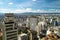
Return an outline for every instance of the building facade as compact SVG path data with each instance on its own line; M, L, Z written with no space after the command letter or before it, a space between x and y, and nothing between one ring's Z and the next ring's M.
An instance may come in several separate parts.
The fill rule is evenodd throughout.
M3 40L18 40L18 32L17 25L14 20L15 20L14 15L10 13L6 14L5 13L5 17L3 23Z

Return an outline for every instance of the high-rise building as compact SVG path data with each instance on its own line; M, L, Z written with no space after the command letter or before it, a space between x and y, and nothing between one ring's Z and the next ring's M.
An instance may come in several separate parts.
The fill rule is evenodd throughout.
M3 30L3 40L18 40L18 33L17 24L15 23L15 19L13 14L12 13L8 13L6 14L5 15L3 25L4 25Z
M28 25L31 27L29 28L33 30L36 31L36 27L38 23L38 17L30 17L28 21L29 21Z

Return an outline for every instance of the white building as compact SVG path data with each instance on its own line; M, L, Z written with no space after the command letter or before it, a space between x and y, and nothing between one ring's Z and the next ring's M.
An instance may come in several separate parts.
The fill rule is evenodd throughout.
M18 36L18 40L28 40L28 35L24 33L23 33L19 35Z

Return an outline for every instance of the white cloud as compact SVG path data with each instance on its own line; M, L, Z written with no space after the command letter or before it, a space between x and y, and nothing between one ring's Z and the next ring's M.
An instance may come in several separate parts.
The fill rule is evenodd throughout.
M16 10L12 9L14 10L10 9L6 9L0 8L0 12L3 13L20 13L29 12L40 13L60 13L60 10L53 9L45 10L36 9L38 10L32 10L32 8L20 9L14 9Z
M11 5L14 3L12 2L7 3L10 5Z
M3 13L9 13L13 10L8 9L0 8L0 12Z
M26 1L28 2L24 2L16 5L17 7L24 8L30 7L34 5L35 3L31 1Z
M31 0L35 2L36 1L38 0Z
M30 8L26 8L26 12L32 12L32 9Z
M18 13L16 12L20 13L27 12L32 12L32 9L31 8L28 8L24 9L16 9L15 12Z
M26 11L22 9L16 9L14 13L22 13Z

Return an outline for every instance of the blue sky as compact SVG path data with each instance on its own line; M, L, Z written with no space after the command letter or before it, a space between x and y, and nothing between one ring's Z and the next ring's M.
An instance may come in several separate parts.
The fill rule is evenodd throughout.
M60 14L60 0L0 0L0 13L7 13L11 12L12 13L16 13L29 12L59 12Z

